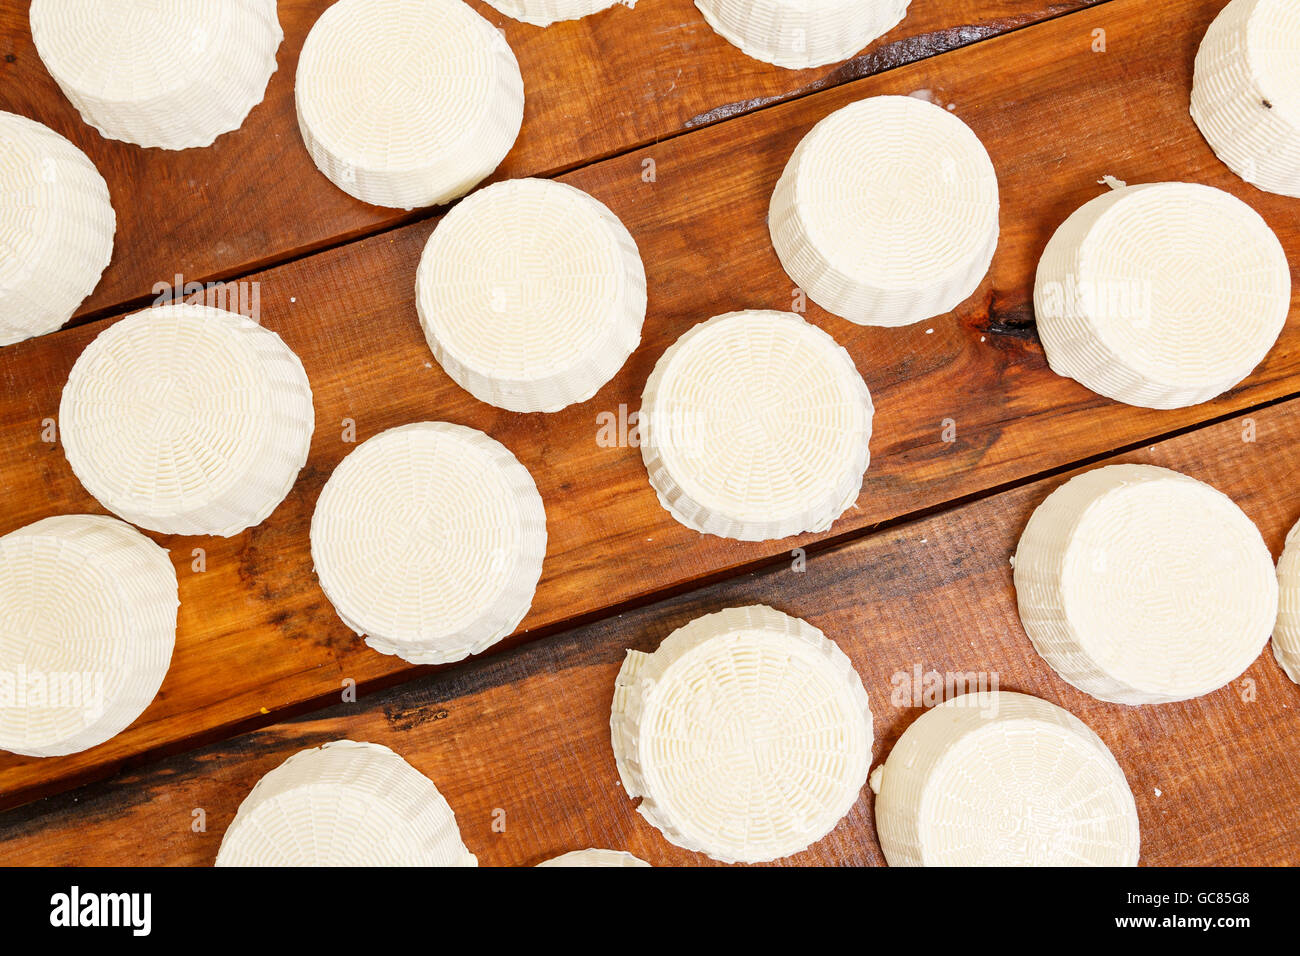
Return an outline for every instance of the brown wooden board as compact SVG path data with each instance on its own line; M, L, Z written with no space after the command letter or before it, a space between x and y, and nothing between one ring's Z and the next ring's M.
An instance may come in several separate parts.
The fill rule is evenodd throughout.
M875 720L875 763L885 758L903 730L922 712L911 690L914 674L984 673L987 685L1036 695L1065 707L1090 725L1115 753L1136 796L1145 864L1300 864L1300 750L1300 689L1285 677L1268 649L1232 684L1194 701L1136 708L1099 702L1062 682L1034 652L1017 619L1009 560L1028 516L1064 475L971 503L811 557L801 573L788 564L669 600L410 684L178 757L121 778L0 815L0 859L9 864L211 864L236 808L260 776L300 749L343 737L390 745L435 782L456 812L466 843L485 865L530 865L562 852L591 846L626 849L657 865L709 863L708 858L672 847L636 813L620 787L609 744L608 719L614 680L625 649L653 650L675 627L720 608L764 602L811 621L848 653L867 687ZM1275 557L1300 511L1300 490L1292 479L1300 465L1300 400L1188 434L1116 459L1175 468L1224 490L1258 525ZM880 864L868 789L828 838L785 862L792 864ZM200 808L206 831L193 830Z
M300 140L293 102L293 80L301 47L312 24L333 0L279 0L278 12L285 39L265 98L236 132L221 137L210 148L171 152L105 140L79 117L40 62L30 35L27 1L0 1L0 108L41 120L86 150L108 182L119 222L113 263L79 313L92 315L126 302L143 302L158 283L226 278L426 215L370 206L345 195L316 171ZM523 131L496 178L554 173L818 89L905 64L1104 0L914 0L907 20L849 62L816 70L790 71L749 59L712 32L690 0L649 0L633 11L622 7L544 29L514 21L476 0L471 5L504 31L521 65L527 101Z
M511 448L535 476L548 510L549 554L533 607L514 643L780 559L792 548L829 542L1300 391L1300 333L1293 320L1266 361L1242 386L1220 400L1187 410L1160 412L1115 405L1050 372L1033 335L1029 302L1036 259L1052 230L1110 174L1138 182L1180 177L1219 185L1249 200L1277 230L1295 266L1300 263L1300 229L1296 201L1258 193L1216 162L1186 114L1191 61L1218 0L1115 0L1100 7L738 119L567 174L564 180L593 193L623 218L640 245L649 277L650 307L642 348L593 400L554 415L516 415L478 403L448 380L423 342L413 304L413 273L432 222L408 227L258 274L263 318L302 358L313 384L318 426L308 465L286 502L262 525L232 539L163 538L179 569L182 601L176 655L158 698L137 723L105 745L74 756L42 760L0 754L0 807L104 775L128 761L196 745L332 698L345 678L371 685L409 677L407 664L369 650L338 621L312 575L307 532L316 496L335 465L355 446L341 441L345 420L355 421L358 441L405 422L441 418L483 429ZM809 315L851 350L878 407L872 462L858 504L826 534L768 543L743 543L701 536L677 524L657 505L637 448L600 445L597 416L636 410L646 376L667 345L696 322L729 309L787 306L792 288L770 247L764 220L770 191L790 151L815 120L858 97L922 89L953 103L985 141L999 170L1004 204L1002 242L988 281L956 315L902 329L862 329L810 307ZM58 446L42 442L42 421L55 415L66 372L99 325L71 329L0 351L0 534L52 513L100 510L75 481ZM194 547L206 548L206 571L190 571ZM1108 53L1091 52L1098 29L1107 30ZM641 179L646 159L656 160L656 182ZM942 441L945 419L955 423L956 442ZM1157 21L1164 31L1157 46L1147 41Z

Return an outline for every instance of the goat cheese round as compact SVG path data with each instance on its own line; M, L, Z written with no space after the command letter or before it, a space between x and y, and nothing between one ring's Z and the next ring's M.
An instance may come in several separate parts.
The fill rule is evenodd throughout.
M314 424L311 389L300 361L278 336L242 315L207 306L179 303L145 309L115 323L99 334L76 360L63 391L59 414L62 442L70 466L87 491L112 512L143 528L166 534L232 536L265 520L288 493L307 458Z
M0 537L0 750L36 757L68 755L99 745L131 725L153 700L169 668L174 645L179 602L177 577L167 552L139 532L117 519L95 515L64 515L44 519Z
M543 27L561 21L577 19L605 10L620 2L632 8L637 0L486 0L491 6L515 20Z
M906 14L910 0L696 0L696 5L715 32L750 57L785 68L798 69L827 65L849 59L902 21Z
M1270 554L1253 522L1226 496L1210 486L1168 469L1148 465L1122 464L1098 468L1076 476L1052 492L1031 516L1014 557L1014 580L1021 621L1034 647L1066 682L1104 701L1134 705L1184 700L1210 693L1239 676L1261 653L1277 618L1278 586Z
M314 24L304 44L296 76L296 105L301 136L317 168L339 188L366 203L410 209L438 205L460 197L493 172L511 148L523 123L524 87L516 58L500 32L461 0L338 0Z
M311 551L321 586L343 622L376 650L418 664L448 663L480 652L512 633L530 607L543 564L547 541L544 504L528 471L505 447L481 432L449 423L423 422L390 429L360 444L334 471L320 495L311 524Z
M860 678L843 652L812 625L763 605L726 610L700 617L674 632L651 654L629 651L617 677L611 715L611 740L619 774L628 797L640 799L639 812L673 844L725 862L765 862L797 853L823 838L853 807L867 778L873 739L870 705Z
M648 867L651 865L627 852L604 849L586 849L566 853L539 863L538 867Z
M1139 822L1133 797L1123 772L1104 742L1080 720L1054 704L1018 693L998 692L959 695L925 712L905 730L883 765L872 774L877 834L890 866L1136 866L1139 858Z
M1051 369L1106 397L1132 405L1158 409L1184 408L1212 399L1242 381L1267 355L1287 319L1291 298L1290 266L1280 241L1259 214L1231 194L1206 186L1182 182L1124 186L1091 200L1070 216L1049 241L1038 267L1034 297L1038 333Z
M834 112L816 124L795 149L772 195L768 224L773 245L786 272L813 301L831 313L861 325L903 326L950 312L977 290L989 268L999 239L999 188L993 164L976 134L955 115L927 101L907 96L883 96L864 99Z
M1190 113L1215 153L1239 177L1263 190L1292 197L1300 197L1300 6L1292 0L1232 0L1220 13L1207 32L1196 58Z
M660 358L645 387L639 419L640 448L653 486L663 507L678 521L696 531L743 540L770 540L827 528L858 499L869 458L873 405L867 388L848 353L827 334L791 312L751 311L719 315L688 330Z
M112 255L116 220L106 183L86 155L63 137L39 123L17 114L0 111L0 236L4 237L5 253L0 259L0 347L59 329L96 286Z
M332 867L388 866L433 867L477 866L477 860L463 844L454 813L434 783L389 748L378 744L339 740L297 753L262 777L240 806L221 843L215 866Z
M1278 562L1277 571L1279 590L1279 609L1272 641L1273 651L1278 664L1292 681L1300 684L1300 521L1291 530L1287 537L1283 553Z
M438 225L427 242L417 274L416 299L420 321L431 350L449 376L478 399L508 410L552 412L590 398L616 374L638 345L647 304L645 271L635 242L618 218L605 206L579 189L551 180L514 179L484 187L455 206Z
M239 128L250 111L263 99L269 79L276 69L275 55L283 37L273 0L32 0L30 24L37 51L55 81L87 122L106 138L173 150L208 146L220 135Z

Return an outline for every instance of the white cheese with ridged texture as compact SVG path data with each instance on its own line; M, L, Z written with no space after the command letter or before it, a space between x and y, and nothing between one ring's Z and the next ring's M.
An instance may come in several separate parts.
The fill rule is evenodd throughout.
M17 114L0 111L0 266L0 345L7 345L50 332L62 326L94 288L111 259L116 221L107 185L87 156L65 138L39 123Z
M36 48L46 67L85 121L109 139L173 150L208 146L220 135L239 128L250 111L263 99L269 79L276 69L276 52L283 37L273 0L33 0L29 17Z
M153 700L169 668L175 640L178 603L177 575L166 551L130 526L106 515L65 515L47 518L0 537L0 750L36 757L68 755L99 745L129 726Z
M1288 534L1283 552L1277 564L1277 572L1279 588L1279 609L1272 641L1273 651L1277 662L1292 681L1300 684L1300 522Z
M524 88L517 61L501 33L461 0L338 0L314 23L303 48L296 76L296 106L301 136L316 166L339 188L366 203L406 209L438 205L460 197L492 173L512 147L523 122Z
M1134 800L1123 772L1104 742L1081 721L1058 706L1020 693L998 692L959 696L925 712L904 731L883 765L872 774L877 834L890 866L1136 866L1139 858L1139 823Z
M1290 267L1283 246L1259 214L1231 194L1200 184L1162 183L1120 187L1086 203L1064 222L1049 241L1038 266L1034 296L1037 330L1051 369L1106 397L1132 405L1160 409L1186 407L1212 399L1241 382L1267 355L1287 319L1291 297Z
M487 186L462 201L447 213L428 240L416 276L416 301L421 324L433 354L452 379L480 400L517 412L551 412L590 398L617 373L639 343L647 302L645 271L634 240L610 209L579 189L551 180L515 179Z
M566 853L539 863L538 867L648 867L651 865L627 852L604 849L586 849Z
M622 3L632 8L637 0L486 0L490 5L513 19L538 26L547 26L556 22L582 18Z
M320 495L311 524L311 550L320 584L341 619L374 649L419 664L447 663L481 652L513 632L530 607L542 567L547 542L544 504L528 471L504 446L475 429L446 423L422 422L390 429L362 443L335 469Z
M453 810L433 783L389 748L378 744L340 740L297 753L262 777L240 806L233 822L224 834L216 862L216 866L321 867L391 866L428 867L477 866L477 860L463 844Z
M659 359L645 387L639 418L639 442L649 477L663 507L678 521L696 531L743 540L770 540L827 528L858 499L869 460L869 444L874 410L869 392L848 353L823 331L792 313L748 310L715 317L686 331Z
M1179 701L1207 694L1234 680L1260 655L1277 618L1278 587L1271 556L1254 524L1227 496L1208 485L1165 468L1122 463L1079 474L1052 492L1032 514L1014 556L1014 580L1021 621L1035 648L1066 682L1102 700L1133 705Z
M109 510L140 527L166 534L232 536L265 520L288 493L307 458L314 426L313 394L300 361L278 336L242 315L207 306L177 302L140 311L111 325L86 347L74 365L64 389L58 414L62 443L72 469L85 488Z
M831 313L861 325L902 326L948 313L976 291L988 270L998 242L1000 201L996 171L979 137L957 116L927 101L908 96L880 96L855 102L823 118L800 142L783 171L771 199L768 224L773 245L786 272L813 301Z
M867 778L873 741L872 718L866 692L848 657L813 625L765 606L751 606L705 615L674 631L652 654L629 650L617 677L611 715L611 740L619 774L628 797L640 799L639 812L673 844L725 862L765 862L798 853L824 837L853 807Z
M709 24L719 35L751 57L786 68L798 69L827 65L849 59L902 21L911 0L694 0Z
M1202 133L1221 160L1240 177L1263 190L1300 198L1300 5L1294 0L1231 0L1208 29L1196 59L1190 111Z

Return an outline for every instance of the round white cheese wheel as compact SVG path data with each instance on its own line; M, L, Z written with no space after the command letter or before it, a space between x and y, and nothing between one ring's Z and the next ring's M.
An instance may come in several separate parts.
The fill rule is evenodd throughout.
M221 843L215 866L434 866L477 866L477 860L463 844L453 811L432 782L386 746L340 739L296 754L262 777L240 806Z
M1294 0L1232 0L1221 12L1207 32L1197 56L1191 102L1191 115L1216 154L1233 172L1262 190L1300 198L1300 5Z
M1277 571L1279 590L1279 609L1272 642L1274 654L1280 666L1292 681L1300 683L1300 522L1288 534L1283 553L1278 562Z
M310 530L311 551L321 586L343 622L376 650L419 664L448 663L482 651L512 633L529 609L540 575L547 542L544 505L529 472L504 446L479 431L449 423L422 422L390 429L359 445L334 471L319 497Z
M1284 249L1265 221L1252 208L1226 192L1198 184L1162 183L1122 187L1091 200L1070 216L1049 241L1038 268L1034 296L1037 329L1051 369L1104 396L1131 405L1160 409L1186 407L1212 399L1242 381L1265 357L1281 331L1290 309L1290 269Z
M540 867L650 867L650 864L627 852L604 849L586 849L566 853L537 864Z
M694 0L709 24L722 37L751 57L778 66L795 69L827 65L848 59L901 22L906 14L910 0Z
M881 96L855 102L823 118L800 142L782 173L772 197L768 220L772 242L786 272L814 302L836 315L862 325L903 326L950 312L977 289L988 270L999 239L999 188L993 164L976 134L956 116L930 102L907 96Z
M420 320L432 352L452 379L482 401L517 412L552 412L592 397L621 367L638 345L647 304L645 271L633 238L613 213L586 193L565 184L543 179L514 179L485 187L452 208L429 237L417 273L416 298Z
M607 9L620 2L632 8L637 0L486 0L492 7L516 20L539 26L546 26L559 21L578 19Z
M1239 676L1261 653L1277 618L1278 588L1270 554L1254 524L1228 497L1206 484L1167 469L1146 465L1124 464L1098 468L1075 477L1057 489L1032 513L1014 557L1014 580L1021 620L1035 648L1066 682L1101 700L1134 705L1186 700L1212 692Z
M653 654L629 651L617 677L611 716L612 747L627 796L640 799L639 812L674 844L728 863L769 861L797 853L823 838L852 809L867 778L873 740L872 717L866 692L849 659L813 625L765 606L750 606L702 616L670 634Z
M269 79L276 69L275 55L283 36L272 0L33 0L30 12L32 34L42 62L86 122L110 139L173 150L209 146L219 135L238 129L250 111L263 99Z
M142 310L110 326L88 345L75 363L62 394L59 416L63 447L73 471L89 493L112 512L141 527L165 534L232 536L265 520L286 496L307 459L314 423L311 387L299 359L277 335L241 315L206 306L178 303Z
M827 334L791 312L751 311L719 315L688 330L659 360L645 387L639 419L640 446L651 482L663 507L678 521L696 531L743 540L766 540L826 529L858 499L867 465L874 410L868 390L848 353Z
M0 537L0 750L36 757L67 755L99 745L131 725L154 698L168 670L174 646L179 599L176 574L167 552L130 526L107 516L67 515L44 519Z
M997 692L957 696L924 713L904 731L885 763L872 774L877 832L887 861L892 866L1136 866L1139 858L1139 822L1133 797L1121 768L1103 741L1080 720L1054 704L1018 693Z
M5 253L0 258L0 347L50 332L62 326L94 288L111 259L116 221L107 185L89 159L76 146L41 124L16 114L0 111L0 239Z
M524 86L516 59L502 34L461 0L337 0L314 24L303 47L296 78L296 104L301 136L316 166L340 189L369 204L410 209L441 204L463 195L494 171L515 142L523 120Z

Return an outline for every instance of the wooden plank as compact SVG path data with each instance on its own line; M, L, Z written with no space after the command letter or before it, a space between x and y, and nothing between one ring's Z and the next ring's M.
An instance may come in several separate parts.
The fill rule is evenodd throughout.
M1138 181L1181 177L1220 185L1250 200L1276 228L1294 263L1300 263L1300 228L1293 201L1254 192L1215 161L1186 114L1191 58L1218 0L1116 0L1107 5L739 119L574 172L564 180L592 192L623 218L641 246L649 276L650 308L643 345L614 380L591 401L555 415L516 416L473 401L433 364L415 317L412 276L431 223L420 224L260 274L262 315L302 357L315 390L318 427L307 469L284 505L260 527L230 540L167 539L181 576L182 605L176 656L159 698L133 727L98 749L54 761L0 756L0 803L9 805L105 774L126 761L194 745L334 696L343 679L391 683L411 673L400 661L370 652L339 623L313 578L306 534L322 481L353 446L341 440L343 420L356 420L358 439L415 419L444 419L483 429L508 445L534 474L547 506L550 536L546 568L532 609L514 642L772 561L793 547L822 543L1300 391L1300 332L1293 323L1249 382L1216 402L1188 410L1158 412L1115 405L1050 372L1031 331L1029 299L1036 258L1054 227L1097 190L1103 173ZM872 466L858 504L826 534L773 543L743 543L699 536L672 521L654 499L637 449L597 443L597 415L637 409L644 380L666 346L695 322L730 309L787 306L791 287L770 247L764 219L771 189L797 139L823 114L864 95L920 90L954 103L985 140L999 169L1005 206L1003 239L989 281L955 316L905 329L862 329L813 309L808 314L845 344L859 364L878 404ZM0 533L52 513L97 509L72 476L59 449L41 441L41 421L55 414L65 373L95 330L81 327L0 352L0 446L11 450L0 468ZM1153 17L1165 25L1159 49L1143 41ZM191 548L206 548L207 571L191 573ZM1091 52L1095 29L1107 29L1110 53ZM944 419L956 422L956 443L941 441ZM646 159L656 160L657 182L641 180Z
M916 673L985 672L1003 688L1037 695L1067 708L1096 730L1116 755L1135 794L1142 831L1142 862L1149 865L1298 864L1300 758L1300 688L1288 681L1268 650L1230 686L1193 701L1137 709L1100 702L1063 683L1033 651L1016 615L1009 559L1031 510L1065 478L1057 477L973 503L813 556L802 574L783 566L670 600L303 719L281 724L179 757L110 782L0 815L0 859L9 864L210 864L237 806L260 776L300 749L344 736L390 745L435 781L455 810L467 844L484 865L529 865L570 849L599 846L628 850L658 865L708 863L707 858L674 848L636 814L620 788L608 741L608 716L614 678L626 647L651 651L669 632L696 616L729 606L763 602L811 621L839 643L863 677L876 722L875 761L881 761L921 710L893 690ZM1233 419L1116 459L1176 468L1224 490L1257 522L1275 556L1300 510L1300 490L1292 479L1300 465L1300 400L1256 413L1251 444L1245 419ZM827 839L788 861L792 864L880 864L868 790ZM197 807L206 813L206 832L191 831ZM491 829L504 810L505 832Z
M367 206L336 189L316 171L300 141L293 103L293 79L301 46L312 24L333 0L280 0L278 7L285 40L265 99L238 130L205 149L169 153L105 140L81 120L42 66L31 40L26 2L4 0L0 8L0 108L40 119L84 148L106 178L119 217L115 261L79 314L91 314L150 296L154 284L232 277L332 243L428 215ZM551 174L794 96L895 67L1104 0L915 0L906 22L846 64L808 71L787 71L746 58L711 31L690 0L653 0L632 11L621 6L588 18L542 29L513 21L478 0L470 4L503 29L520 62L528 96L523 132L497 177Z

